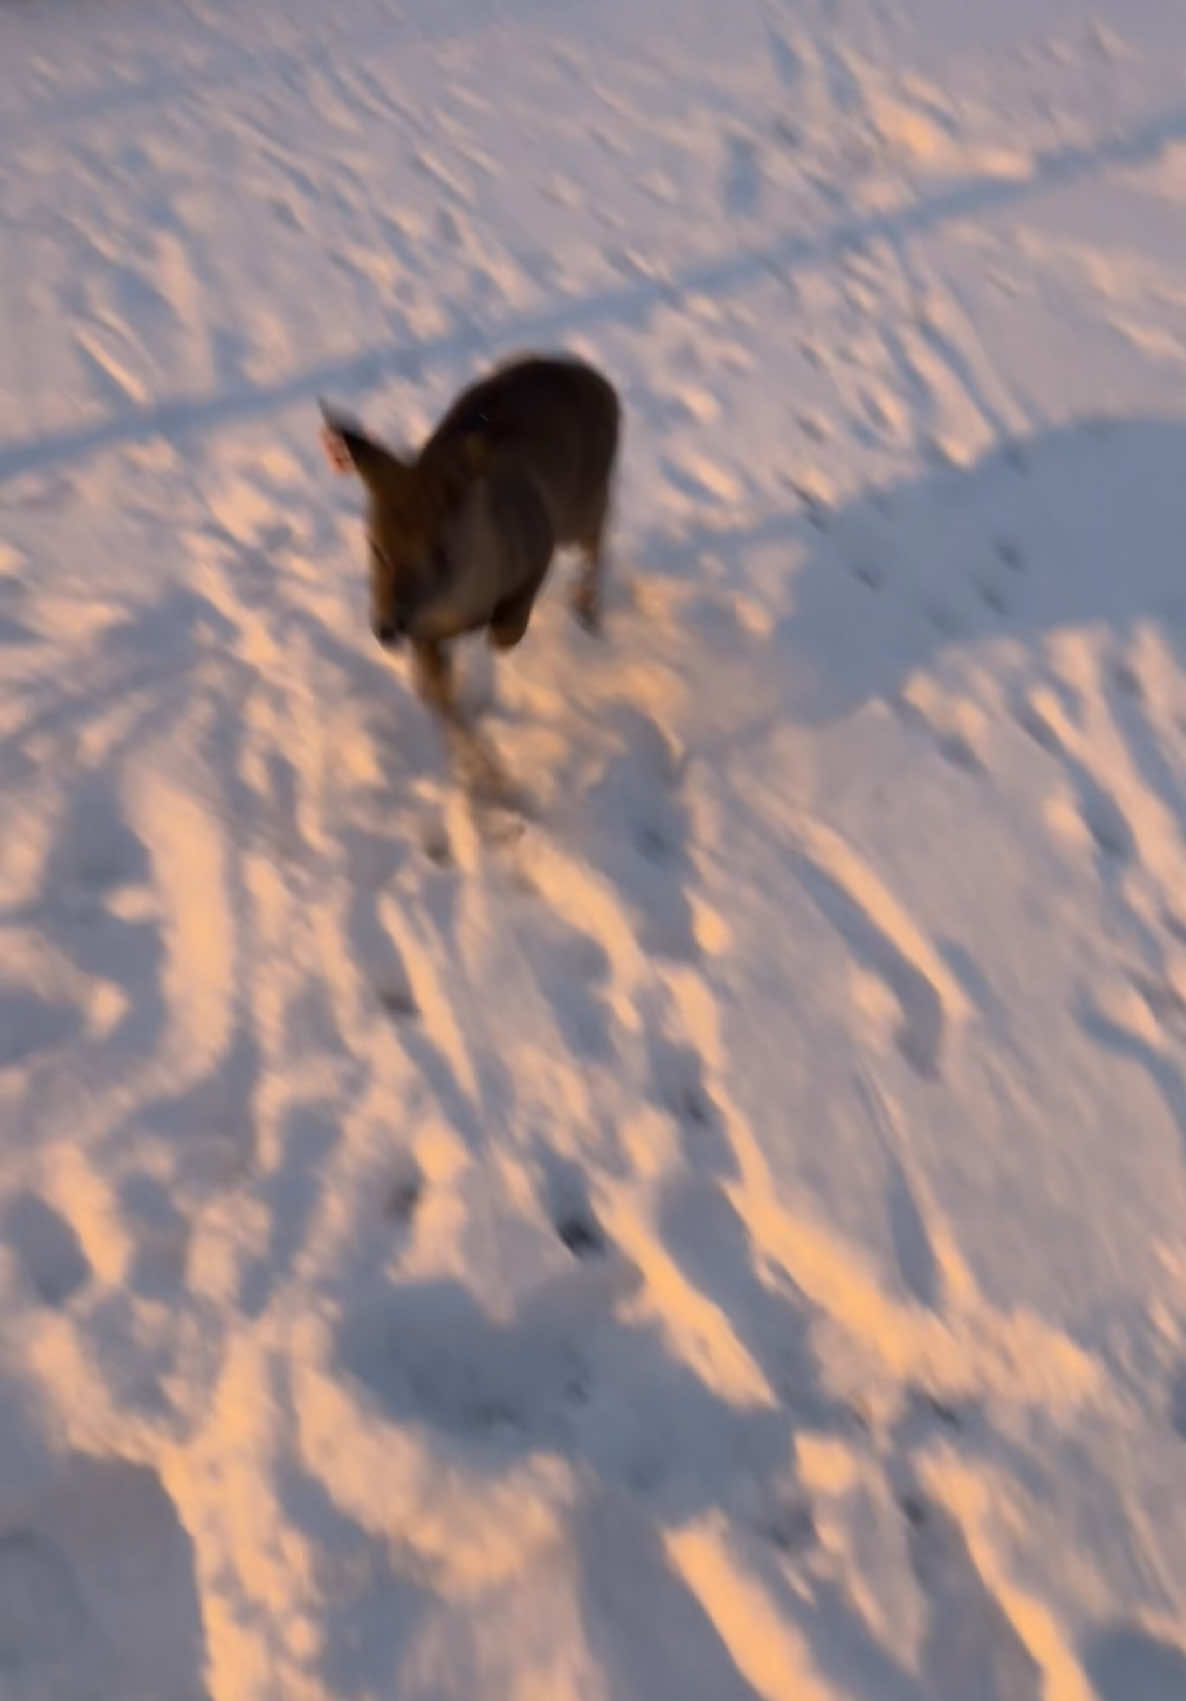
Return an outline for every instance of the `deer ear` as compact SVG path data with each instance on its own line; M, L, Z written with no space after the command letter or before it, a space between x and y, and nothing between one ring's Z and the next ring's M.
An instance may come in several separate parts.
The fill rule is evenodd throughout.
M340 474L352 469L372 488L390 481L405 470L404 464L389 450L366 434L358 422L338 412L322 401L320 405L323 417L322 442L331 465Z

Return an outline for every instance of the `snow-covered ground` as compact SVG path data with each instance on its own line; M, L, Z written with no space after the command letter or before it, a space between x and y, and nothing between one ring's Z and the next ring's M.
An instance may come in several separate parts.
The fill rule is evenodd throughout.
M1186 9L1170 0L293 0L27 0L0 15L0 1697L24 1701L1184 1701L1186 1673ZM409 440L490 360L532 345L586 351L621 387L628 421L606 637L592 641L567 616L558 581L518 652L465 651L466 691L533 807L517 840L479 834L404 673L370 638L356 490L321 459L318 394Z

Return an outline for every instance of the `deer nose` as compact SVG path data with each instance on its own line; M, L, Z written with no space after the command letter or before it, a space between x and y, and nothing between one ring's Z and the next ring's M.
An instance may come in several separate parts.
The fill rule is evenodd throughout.
M396 619L390 618L374 622L373 627L375 636L381 645L385 647L392 647L398 642L403 630L402 626Z

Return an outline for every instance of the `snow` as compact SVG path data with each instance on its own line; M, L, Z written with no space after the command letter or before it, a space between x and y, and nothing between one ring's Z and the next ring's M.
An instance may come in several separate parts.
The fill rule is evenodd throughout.
M1148 1701L1186 1699L1186 303L1186 13L1159 0L767 1L340 0L31 3L0 18L0 1697L12 1701ZM414 442L467 379L514 349L557 346L594 358L621 387L627 425L605 637L583 634L554 584L519 651L464 650L464 692L531 804L519 835L492 841L457 786L405 672L369 636L358 492L321 459L318 396Z

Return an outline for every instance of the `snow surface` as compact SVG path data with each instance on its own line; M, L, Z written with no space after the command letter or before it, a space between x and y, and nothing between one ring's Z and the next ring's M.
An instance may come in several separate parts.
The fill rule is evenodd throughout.
M338 0L24 0L0 19L0 1697L25 1701L1184 1701L1186 1680L1186 8L1160 0ZM464 652L466 692L533 807L518 839L480 834L405 675L369 637L357 491L323 464L315 398L324 393L400 440L424 433L462 382L516 348L583 350L620 384L628 417L606 637L585 637L554 590L513 656Z

